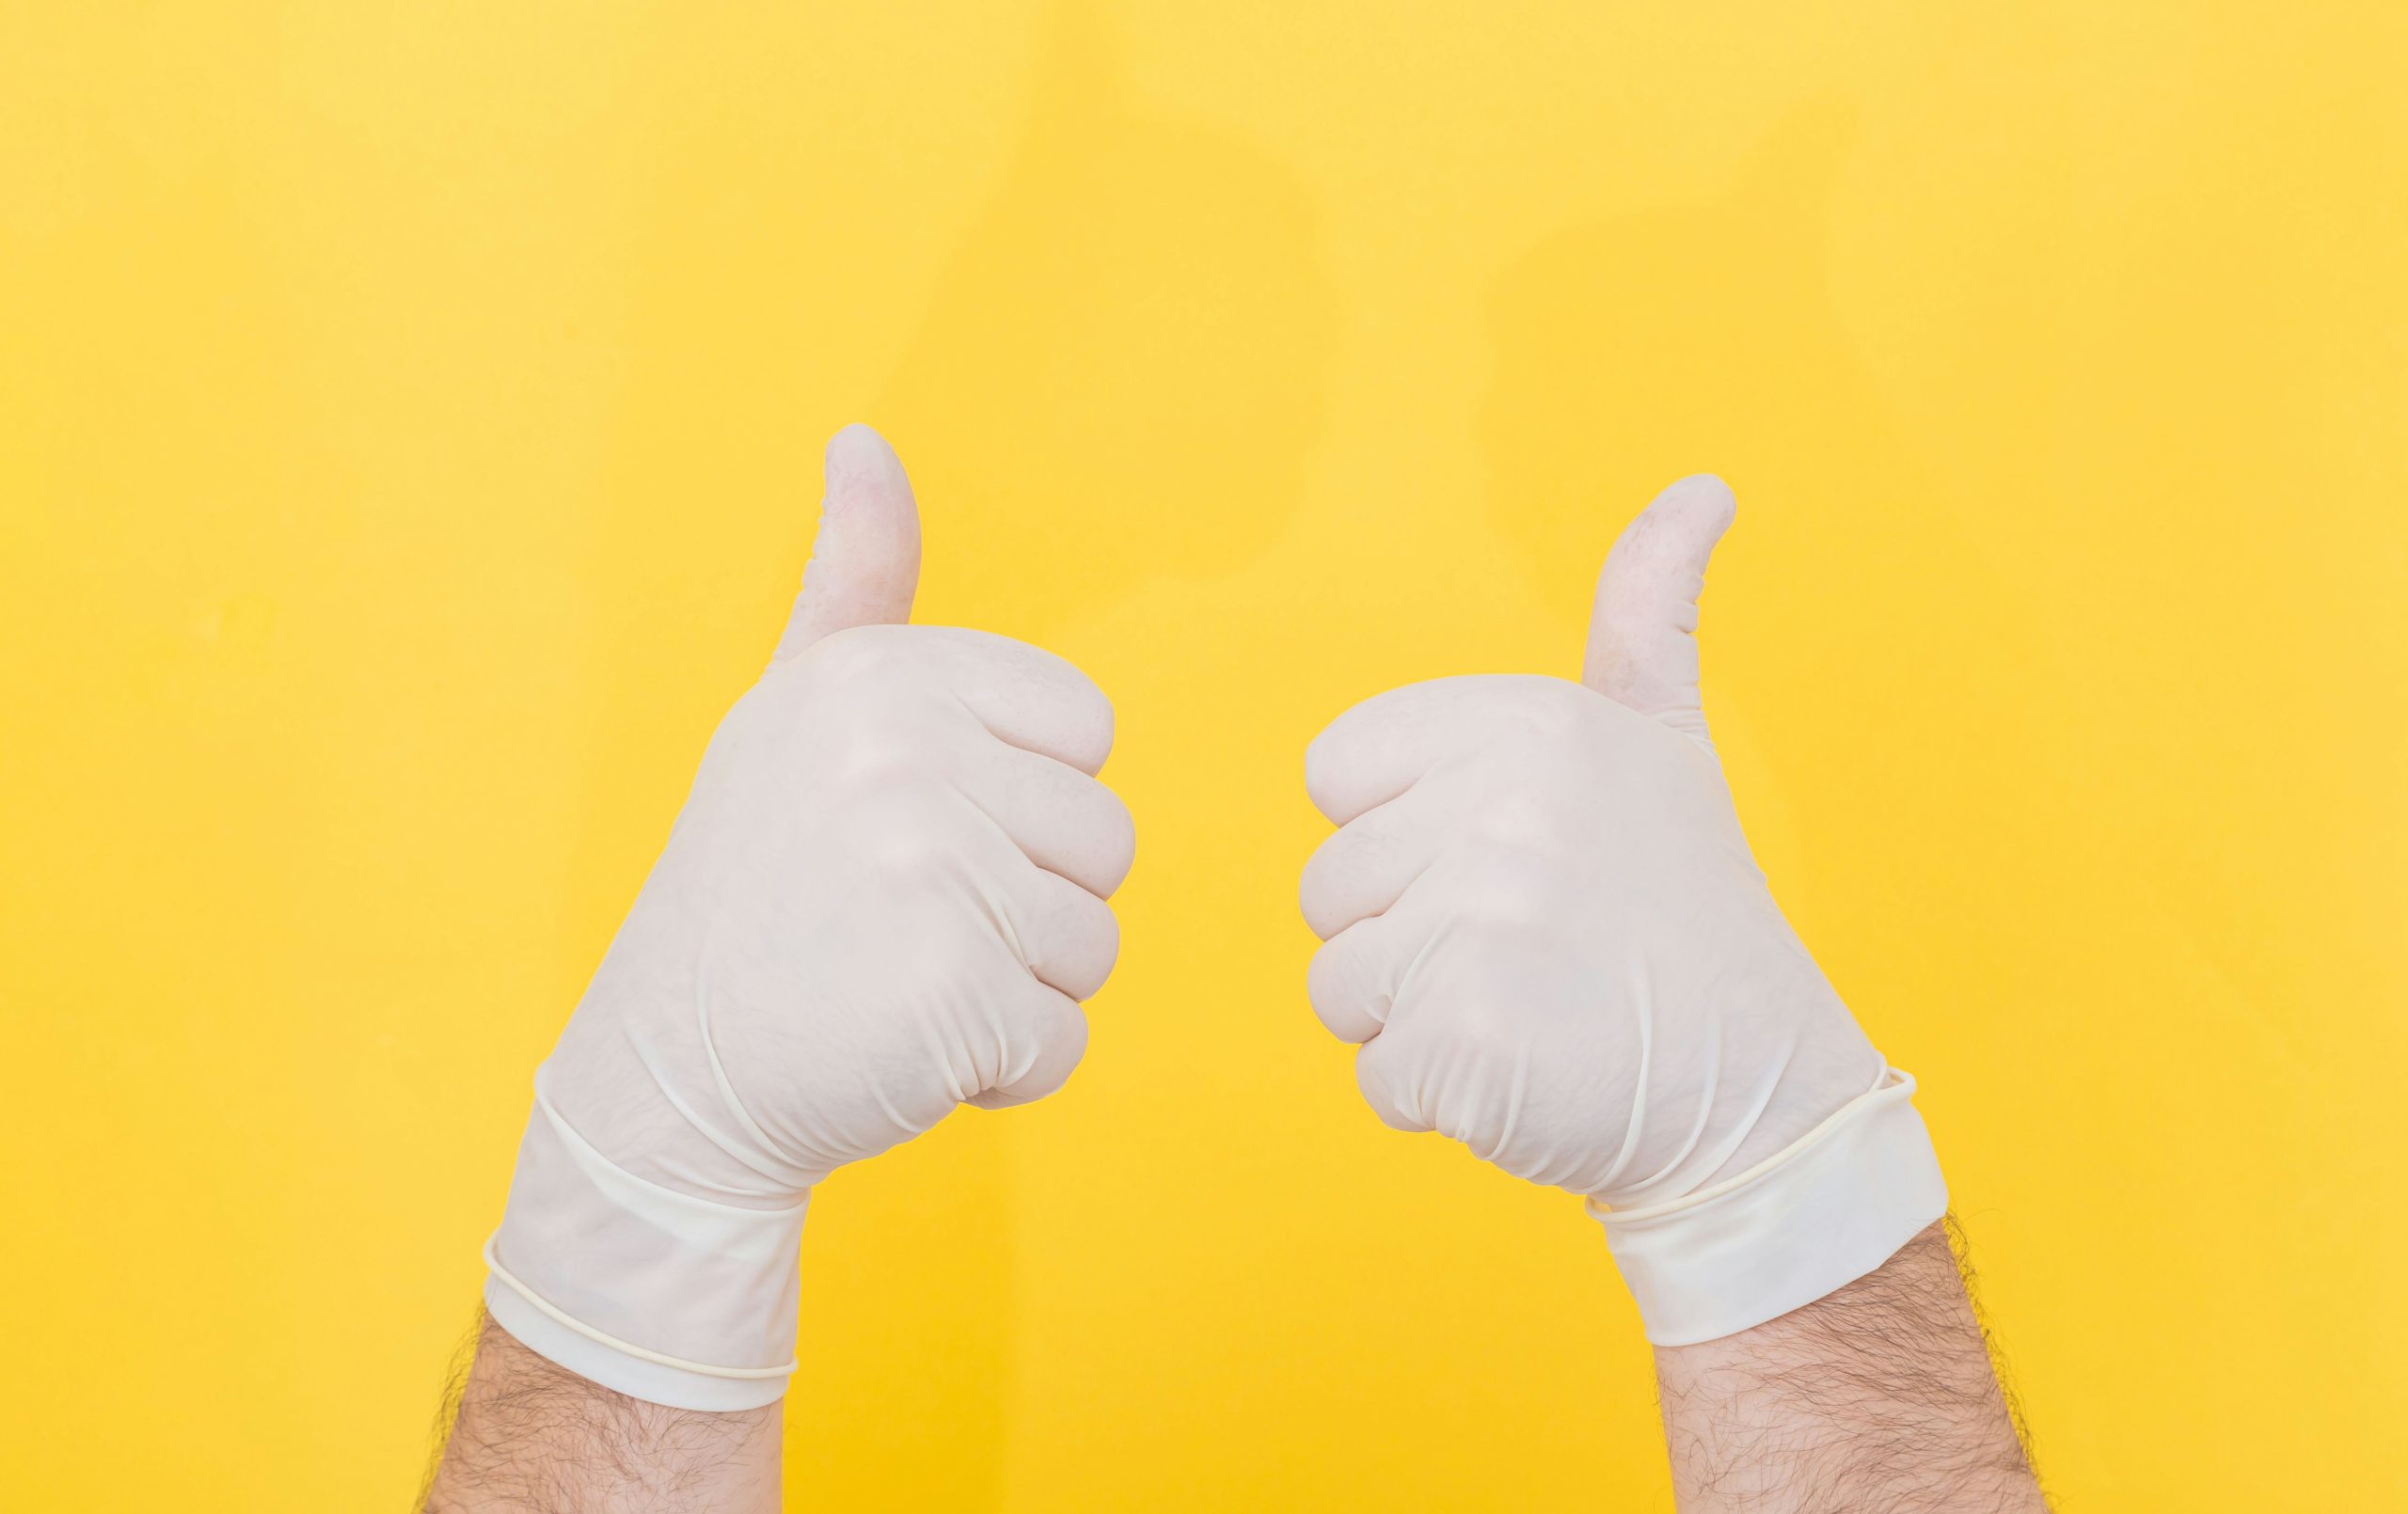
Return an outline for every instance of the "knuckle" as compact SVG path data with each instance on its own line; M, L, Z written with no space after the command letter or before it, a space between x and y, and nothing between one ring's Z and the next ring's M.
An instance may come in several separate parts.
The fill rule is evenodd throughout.
M1343 904L1345 877L1350 868L1349 859L1356 850L1343 830L1323 842L1305 863L1299 882L1298 898L1303 916L1318 930L1331 923Z
M889 687L902 680L916 663L907 626L871 625L845 628L819 640L805 653L804 659L816 681L834 687L853 691Z
M1468 863L1456 876L1454 912L1465 924L1484 935L1522 938L1545 926L1552 915L1558 891L1545 870L1513 848L1492 845L1475 861Z
M1116 915L1108 908L1099 912L1089 928L1087 950L1091 960L1096 964L1098 984L1107 977L1117 965L1121 944L1121 931Z
M924 797L912 790L918 786L907 780L863 784L847 796L844 849L854 865L864 873L888 879L924 875L936 870L953 859L957 847L932 817Z
M1117 889L1133 865L1136 843L1133 816L1125 802L1112 790L1097 785L1103 798L1101 822L1105 866L1113 888Z
M1488 1000L1461 1001L1450 1007L1443 1035L1455 1057L1484 1062L1507 1057L1513 1054L1522 1040L1522 1029L1511 1014Z
M1317 951L1307 969L1307 1001L1325 1028L1342 1039L1358 1042L1376 1031L1385 1017L1386 995L1378 985L1375 973L1354 947L1332 942Z
M1081 962L1098 964L1099 978L1117 961L1120 941L1120 929L1116 913L1088 895L1069 901L1060 926L1066 954Z
M1089 769L1101 768L1109 756L1115 742L1115 715L1110 702L1090 683L1085 683L1085 697L1074 700L1063 718L1064 727L1057 736L1063 749L1077 756L1078 765Z
M1552 747L1569 739L1589 719L1592 696L1584 687L1557 678L1533 679L1517 686L1511 697L1500 702L1490 719L1491 741L1509 749L1523 751Z
M1072 1065L1083 1057L1090 1034L1086 1017L1073 1007L1065 1006L1051 992L1028 996L1024 1033L1035 1046L1042 1048L1055 1058Z
M1319 1010L1336 1005L1349 990L1356 975L1344 949L1334 943L1325 943L1314 953L1307 966L1307 998Z
M1305 784L1308 796L1318 802L1324 802L1334 787L1344 776L1339 746L1332 737L1338 727L1334 725L1325 729L1307 745L1305 755Z
M1392 1075L1385 1061L1367 1055L1368 1049L1357 1054L1355 1067L1358 1091L1379 1119L1392 1129L1410 1132L1430 1128L1422 1112L1417 1088Z
M1108 752L1115 742L1117 713L1112 701L1093 679L1074 666L1066 663L1079 696L1080 717L1085 733L1099 750Z
M948 848L923 826L912 824L872 825L860 845L859 857L864 866L890 876L914 876L929 873L946 858Z
M1493 846L1514 851L1548 854L1560 849L1563 841L1563 818L1560 806L1552 799L1547 785L1542 782L1518 782L1505 786L1481 802L1470 818L1474 832Z
M827 737L823 749L828 781L841 791L858 796L908 796L925 787L929 775L925 758L916 743L899 739L881 723L866 721L849 725Z

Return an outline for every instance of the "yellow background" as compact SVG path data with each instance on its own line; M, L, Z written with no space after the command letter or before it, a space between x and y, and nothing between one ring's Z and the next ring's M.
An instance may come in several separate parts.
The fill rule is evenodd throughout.
M1307 1005L1294 874L1324 829L1300 792L1302 745L1337 710L1389 684L1472 670L1575 670L1594 565L1624 520L1671 477L1719 469L1743 500L1706 603L1707 697L1751 836L1798 926L1885 1050L1916 1072L2050 1483L2068 1508L2368 1508L2402 1495L2408 1308L2402 1305L2408 711L2408 21L2399 6L1359 4L1181 6L0 6L0 1118L7 1126L0 1497L24 1509L403 1507L504 1193L531 1075L647 867L717 717L764 661L804 557L824 435L854 418L886 429L914 471L927 521L922 617L1032 638L1083 664L1118 702L1114 781L1140 822L1122 959L1070 1089L1034 1110L969 1115L825 1187L806 1237L803 1365L787 1410L795 1506L1014 1510L1650 1507L1668 1502L1643 1342L1579 1204L1377 1126Z

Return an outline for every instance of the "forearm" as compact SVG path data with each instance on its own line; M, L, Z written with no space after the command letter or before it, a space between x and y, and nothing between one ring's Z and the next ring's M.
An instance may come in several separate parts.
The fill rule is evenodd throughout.
M626 1396L566 1371L524 1347L487 1317L482 1320L474 1359L425 1506L427 1514L668 1514L689 1510L729 1514L763 1514L780 1507L781 1404L727 1413L674 1409Z
M1685 1514L1743 1509L1758 1514L1790 1511L2045 1511L2013 1412L1997 1379L1944 1223L1926 1229L1877 1271L1815 1302L1734 1336L1656 1351L1661 1404L1678 1506Z

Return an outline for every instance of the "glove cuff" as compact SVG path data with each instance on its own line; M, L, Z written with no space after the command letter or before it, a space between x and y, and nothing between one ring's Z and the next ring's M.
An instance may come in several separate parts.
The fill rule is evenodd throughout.
M799 1303L798 1252L807 1198L784 1208L758 1209L721 1204L662 1187L617 1167L568 1126L539 1094L522 1144L504 1221L487 1245L486 1305L498 1323L523 1344L562 1367L625 1395L673 1407L721 1411L760 1408L782 1397L792 1371Z
M1803 1306L1877 1269L1947 1209L1947 1192L1928 1133L1910 1100L1916 1083L1909 1074L1892 1068L1880 1085L1848 1104L1790 1147L1735 1177L1671 1202L1611 1211L1590 1199L1589 1210L1604 1223L1608 1247L1639 1306L1648 1340L1658 1346L1688 1345L1736 1333Z

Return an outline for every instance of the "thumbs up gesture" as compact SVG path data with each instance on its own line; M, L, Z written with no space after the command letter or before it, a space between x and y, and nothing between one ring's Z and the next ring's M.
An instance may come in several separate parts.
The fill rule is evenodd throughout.
M829 446L824 514L800 594L768 670L721 722L663 852L552 1055L542 1066L504 1221L488 1247L487 1307L512 1335L560 1364L630 1396L690 1409L738 1410L775 1401L793 1367L799 1240L809 1191L832 1170L912 1138L963 1102L992 1109L1041 1097L1066 1080L1086 1045L1082 1008L1114 966L1118 930L1106 902L1131 866L1133 843L1129 812L1095 778L1112 746L1113 710L1097 686L1067 662L1025 644L976 631L908 625L920 558L916 507L899 461L875 432L853 426Z
M1511 1174L1588 1197L1655 1343L1673 1346L1732 1334L1805 1304L1874 1270L1945 1210L1945 1191L1907 1080L1876 1051L1782 915L1748 849L1708 733L1699 692L1696 605L1709 555L1734 516L1734 499L1718 479L1677 482L1629 525L1601 572L1581 685L1541 676L1467 676L1409 686L1373 698L1337 718L1307 752L1307 792L1337 830L1307 863L1300 897L1307 923L1323 942L1308 970L1309 999L1328 1030L1354 1044L1362 1095L1392 1128L1448 1135Z

